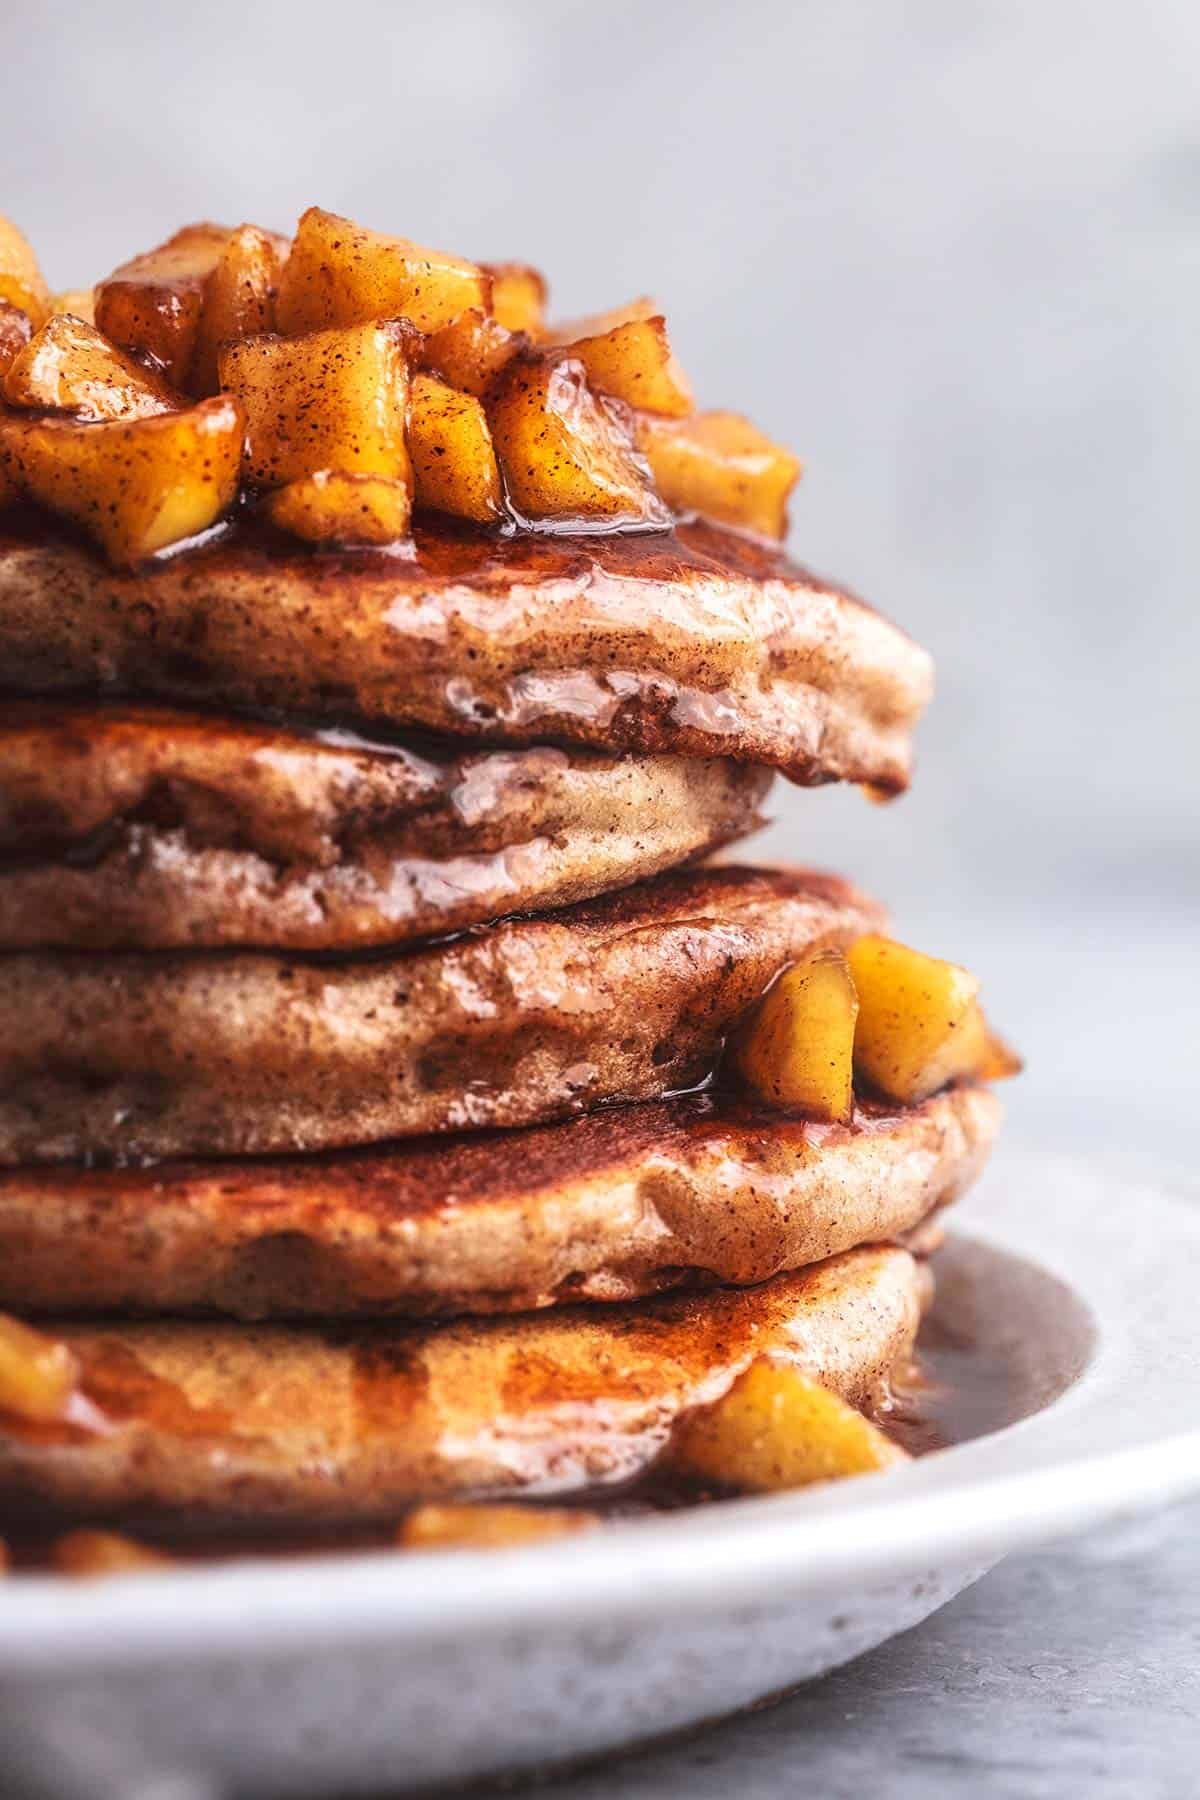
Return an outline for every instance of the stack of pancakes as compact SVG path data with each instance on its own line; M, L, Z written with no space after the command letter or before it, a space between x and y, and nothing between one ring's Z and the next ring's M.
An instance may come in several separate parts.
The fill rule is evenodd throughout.
M185 555L122 573L59 528L11 513L0 528L0 668L9 699L0 727L0 1308L51 1321L79 1358L82 1409L70 1421L0 1429L0 1498L78 1517L388 1518L420 1499L559 1492L631 1479L652 1464L679 1413L724 1391L755 1355L793 1359L855 1405L870 1405L914 1337L923 1285L910 1247L980 1167L997 1120L988 1089L959 1084L909 1108L860 1100L849 1126L757 1113L718 1079L724 1039L783 967L881 928L879 906L839 878L705 860L754 828L774 770L806 786L842 778L893 793L907 782L910 733L931 686L928 658L894 626L755 540L695 522L650 535L503 537L418 528L412 554L313 554L240 528Z

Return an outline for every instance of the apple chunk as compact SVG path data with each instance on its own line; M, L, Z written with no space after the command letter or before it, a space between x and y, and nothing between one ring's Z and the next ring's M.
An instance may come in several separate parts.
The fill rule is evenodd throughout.
M406 318L421 332L434 332L468 308L490 309L490 282L479 266L400 238L369 231L346 219L314 207L302 216L281 279L277 305L278 328L289 335L328 326L362 324L381 319Z
M10 219L0 215L0 301L6 301L26 314L35 328L42 323L49 309L49 292L33 249L26 237Z
M199 396L214 393L218 386L218 350L224 342L275 330L275 304L286 241L249 223L230 234L204 284L202 304L189 377L189 390Z
M51 1563L59 1573L72 1577L86 1579L159 1570L173 1566L173 1558L130 1537L112 1531L81 1528L56 1538L51 1550Z
M5 301L0 301L0 377L4 376L18 356L24 351L32 335L31 321L24 311Z
M990 1032L978 1003L979 981L964 967L923 954L890 939L873 935L855 941L847 955L860 1002L855 1042L855 1065L863 1077L884 1096L905 1103L917 1103L955 1079L989 1079L1019 1071L1019 1059Z
M78 1369L75 1357L66 1343L49 1337L8 1314L0 1314L0 1410L31 1421L46 1422L62 1419L77 1388Z
M525 336L507 329L480 309L470 308L440 330L427 336L421 348L420 359L423 367L455 388L478 397L486 393L499 373L528 344Z
M69 314L90 324L95 324L95 296L92 288L60 290L51 297L49 310L51 314Z
M876 1471L908 1461L908 1455L867 1418L798 1367L760 1359L752 1363L720 1400L685 1415L676 1427L668 1452L668 1461L676 1471L709 1484L746 1491L785 1490Z
M413 465L415 505L488 524L503 514L503 499L494 445L481 401L425 374L417 374L412 383L407 441Z
M409 484L411 473L405 435L408 388L404 328L392 322L323 330L291 338L268 335L247 338L222 347L219 353L220 382L243 406L247 423L245 470L246 479L259 488L277 487L323 470L379 476Z
M754 1095L770 1107L828 1121L848 1123L853 1111L853 1055L858 1002L846 957L837 949L819 951L781 974L730 1040L730 1054L735 1070Z
M10 366L4 381L4 396L12 406L69 413L84 422L148 417L181 407L182 400L143 365L108 341L98 329L80 318L54 313Z
M398 1541L404 1549L421 1550L514 1548L548 1540L597 1524L597 1514L581 1509L497 1503L427 1503L412 1509L399 1530Z
M502 377L488 409L496 451L512 505L527 520L567 519L667 523L670 516L653 490L646 470L616 414L590 391L581 363L535 358L514 363Z
M93 424L14 413L0 414L0 464L22 492L54 511L73 519L100 542L112 563L128 566L213 525L236 494L244 425L241 409L230 396L221 396L179 412Z
M567 345L563 353L582 362L592 388L648 412L677 417L690 413L693 402L689 384L670 346L664 317L631 318L599 334L583 337Z
M272 493L265 504L268 516L278 527L315 544L334 543L350 546L386 545L407 537L411 515L412 495L406 482L383 477L323 470L290 483Z
M151 358L172 385L181 390L187 387L203 308L205 285L231 235L230 227L206 222L185 226L167 242L121 266L95 289L95 322L107 338L125 349Z
M637 419L636 442L649 463L659 492L676 512L693 512L774 538L783 538L787 529L787 499L801 471L800 462L737 413L707 412L677 421L642 412Z
M482 264L485 275L490 279L492 315L500 325L511 331L537 335L542 328L547 292L547 283L540 271L528 265L509 262Z

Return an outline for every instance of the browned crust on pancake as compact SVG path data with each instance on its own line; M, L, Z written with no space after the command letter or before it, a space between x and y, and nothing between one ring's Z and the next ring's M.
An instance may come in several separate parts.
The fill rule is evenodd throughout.
M702 856L755 828L771 774L751 765L660 756L603 756L587 749L532 748L464 753L447 747L394 745L153 708L13 701L0 721L0 946L89 948L258 947L303 950L355 950L448 933L512 913L553 909L634 882Z
M335 1329L185 1324L63 1327L82 1364L84 1391L109 1428L34 1425L0 1416L0 1504L71 1514L348 1520L385 1516L418 1499L556 1493L632 1479L654 1462L682 1410L718 1397L756 1356L795 1361L856 1406L872 1406L884 1393L892 1370L910 1354L920 1314L920 1285L912 1257L900 1248L857 1251L755 1288L660 1299L626 1307L556 1310L503 1320L464 1320L441 1326Z
M546 917L509 922L435 946L351 962L325 963L247 953L11 953L0 957L0 1163L310 1150L444 1131L533 1124L584 1112L609 1099L654 1099L708 1078L730 1025L787 963L818 947L846 943L883 923L879 906L833 875L728 866L679 873Z
M619 1301L682 1285L749 1284L866 1243L900 1239L965 1190L983 1167L999 1122L1000 1104L989 1090L965 1086L901 1111L863 1104L851 1128L752 1115L732 1101L703 1096L604 1111L576 1121L509 1134L429 1141L377 1151L273 1162L168 1164L141 1170L20 1170L0 1175L0 1307L52 1313L226 1313L245 1318L409 1315L524 1311L571 1301Z
M0 529L0 682L32 693L115 692L419 727L501 743L552 741L696 757L728 756L777 768L806 785L845 778L895 792L909 781L911 731L932 690L927 653L861 601L791 564L780 550L699 522L656 534L508 538L418 529L412 559L381 553L322 555L249 536L246 531L132 573L110 570L94 552L39 519L27 527L12 516Z

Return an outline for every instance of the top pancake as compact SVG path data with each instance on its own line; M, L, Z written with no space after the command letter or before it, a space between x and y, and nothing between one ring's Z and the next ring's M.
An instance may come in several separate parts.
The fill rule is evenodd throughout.
M909 781L911 731L932 690L928 655L864 603L796 567L775 547L696 521L664 533L502 537L418 528L412 553L316 554L239 528L213 542L131 572L111 570L92 550L45 522L11 515L0 529L0 680L10 691L131 693L367 722L376 728L418 727L494 743L559 742L696 757L729 757L776 767L804 785L846 778L896 792Z

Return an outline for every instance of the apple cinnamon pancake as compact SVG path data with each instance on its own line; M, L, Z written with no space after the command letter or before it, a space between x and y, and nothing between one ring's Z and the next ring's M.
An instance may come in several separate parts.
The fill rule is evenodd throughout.
M117 569L43 517L10 513L0 526L0 680L11 693L101 693L289 711L327 721L433 731L501 745L558 742L616 751L749 761L780 769L805 785L846 778L896 792L909 782L912 730L932 691L928 655L865 603L791 564L778 547L695 520L658 532L561 536L483 535L449 525L415 527L412 552L316 553L239 527L218 540L132 571Z
M610 1308L562 1308L504 1319L465 1319L439 1325L309 1326L166 1323L69 1324L51 1327L78 1359L78 1390L65 1422L39 1422L0 1413L0 1505L83 1518L128 1513L147 1519L222 1517L341 1521L384 1516L421 1499L551 1494L628 1482L651 1468L684 1411L720 1398L752 1361L766 1357L799 1366L854 1406L870 1408L886 1394L891 1372L911 1354L925 1283L910 1253L897 1247L854 1251L757 1287L672 1296Z
M546 910L633 883L701 856L755 828L771 777L761 768L736 762L539 747L464 751L461 746L404 744L150 707L15 701L0 720L0 945L5 947L142 948L249 946L304 950L349 950L449 933L511 913Z
M986 1087L960 1085L907 1109L860 1100L850 1127L755 1113L730 1098L705 1095L603 1110L586 1118L498 1137L488 1134L278 1161L168 1163L141 1169L30 1168L0 1173L0 1307L40 1313L228 1313L245 1319L518 1312L576 1301L623 1301L673 1287L755 1283L866 1243L906 1239L971 1184L986 1159L1000 1116L999 1102Z
M534 1124L582 1113L606 1101L651 1099L699 1084L712 1074L728 1029L785 965L818 948L846 945L879 926L882 909L846 881L817 873L727 866L680 872L553 914L504 922L440 944L337 962L248 952L13 952L0 956L0 1163L308 1151L433 1132Z

